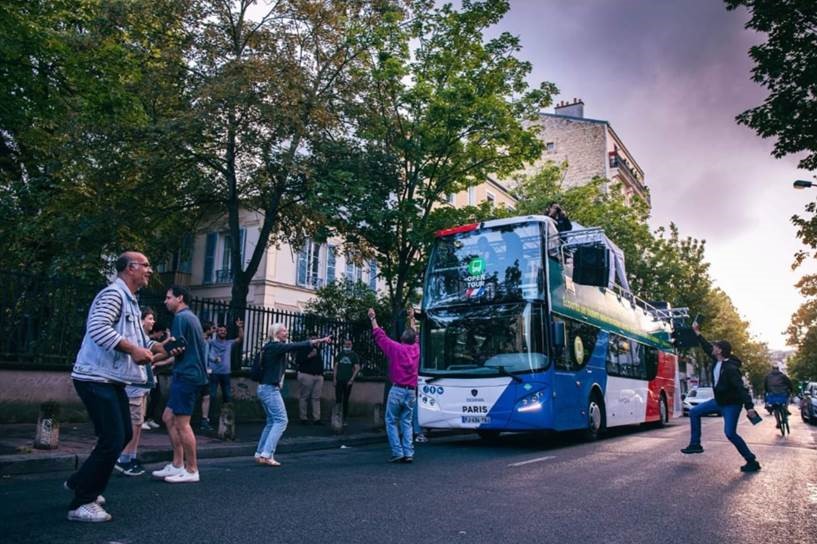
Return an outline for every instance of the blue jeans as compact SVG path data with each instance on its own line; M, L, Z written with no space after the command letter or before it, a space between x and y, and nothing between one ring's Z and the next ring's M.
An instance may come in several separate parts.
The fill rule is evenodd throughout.
M417 396L415 391L415 407L413 411L413 419L412 417L413 431L415 436L422 433L422 428L419 423L418 414L419 410L416 404L416 398Z
M132 429L128 399L125 393L124 385L120 385L73 380L74 387L87 410L98 439L95 447L80 468L68 478L68 485L75 495L69 509L74 509L81 505L93 502L105 489L120 453L132 437Z
M385 424L388 440L393 456L400 457L414 457L413 439L412 419L416 404L416 390L408 389L397 386L391 386L388 397Z
M265 411L267 419L267 423L263 430L256 450L256 454L266 458L272 458L279 441L288 424L288 419L285 405L278 386L273 385L259 384L257 394Z
M737 426L742 407L740 404L718 405L714 398L692 408L689 413L691 426L691 433L690 444L700 444L701 438L701 419L702 415L718 410L722 414L724 423L724 433L726 437L737 449L747 462L755 461L756 457L749 449L746 443L737 433Z

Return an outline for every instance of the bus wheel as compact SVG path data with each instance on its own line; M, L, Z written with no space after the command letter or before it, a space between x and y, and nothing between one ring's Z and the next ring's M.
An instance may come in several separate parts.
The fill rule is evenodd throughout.
M604 428L604 414L603 403L597 394L593 394L588 401L587 414L587 426L584 432L584 436L586 440L591 441L597 440L600 436Z
M659 416L658 427L664 427L668 421L668 409L667 404L666 397L662 394L659 401Z
M495 430L478 430L477 433L479 437L483 440L487 442L494 442L498 440L500 432Z

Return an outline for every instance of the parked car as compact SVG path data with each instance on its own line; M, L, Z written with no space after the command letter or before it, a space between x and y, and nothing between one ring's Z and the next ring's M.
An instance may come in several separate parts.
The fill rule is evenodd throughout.
M803 421L809 423L817 423L817 382L809 382L803 389L800 400L800 410Z
M714 398L714 392L712 387L699 387L691 390L682 401L683 415L688 417L689 413L689 410L697 405L710 400ZM716 409L709 413L703 415L720 415L720 412Z

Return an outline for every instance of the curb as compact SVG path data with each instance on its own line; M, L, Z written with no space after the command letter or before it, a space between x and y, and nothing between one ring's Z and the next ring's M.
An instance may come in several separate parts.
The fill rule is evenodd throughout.
M74 470L87 459L88 454L73 454L51 453L33 457L29 454L20 454L0 456L0 476L69 471ZM386 442L385 432L369 432L345 436L319 437L298 437L282 439L277 448L278 453L293 453L340 448L342 446L358 446ZM233 443L210 445L198 448L198 459L209 459L235 457L252 457L255 452L256 442ZM172 448L164 449L143 451L139 456L145 464L172 460Z

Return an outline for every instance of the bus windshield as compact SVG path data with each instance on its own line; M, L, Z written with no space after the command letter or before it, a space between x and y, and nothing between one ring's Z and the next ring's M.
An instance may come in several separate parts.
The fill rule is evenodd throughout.
M437 374L461 374L502 375L508 372L545 369L548 364L545 347L542 310L531 304L510 304L512 305L479 306L454 310L443 310L429 311L422 330L424 337L423 345L425 353L422 359L422 370Z
M539 225L535 223L510 225L478 230L440 238L433 249L427 273L425 300L426 308L455 304L461 304L510 302L543 298L544 280L542 260L542 237Z

